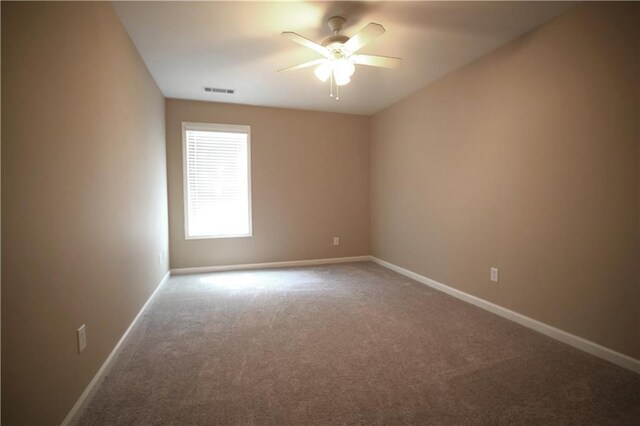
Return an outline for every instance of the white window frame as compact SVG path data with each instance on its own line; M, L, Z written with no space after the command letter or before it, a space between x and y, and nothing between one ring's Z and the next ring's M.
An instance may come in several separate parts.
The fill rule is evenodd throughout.
M251 172L251 129L249 125L239 125L208 123L187 122L182 122L182 143L183 165L183 186L184 218L184 234L186 240L207 239L232 238L244 238L253 236L252 229L252 203ZM230 234L189 236L188 217L189 219L188 204L187 147L186 136L187 130L223 132L232 133L242 133L247 135L247 181L248 203L248 233L244 234Z

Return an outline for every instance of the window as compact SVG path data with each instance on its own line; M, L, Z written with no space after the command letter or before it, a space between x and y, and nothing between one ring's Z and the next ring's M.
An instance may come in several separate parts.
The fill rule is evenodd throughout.
M251 217L250 164L250 126L194 123L183 123L183 155L184 161L185 239L239 237L247 237L252 235Z

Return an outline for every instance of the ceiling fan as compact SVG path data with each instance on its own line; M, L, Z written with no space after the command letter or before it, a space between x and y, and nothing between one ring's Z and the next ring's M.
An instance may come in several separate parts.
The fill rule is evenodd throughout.
M280 72L296 70L315 66L315 74L321 81L325 82L330 78L330 96L333 97L333 87L336 86L336 100L339 100L338 87L349 83L355 71L355 65L364 65L376 67L391 68L399 66L401 62L400 58L373 55L355 54L363 47L386 31L382 25L371 22L352 37L339 34L345 22L345 18L338 16L329 18L328 23L333 35L326 38L320 43L316 43L294 32L285 31L281 34L293 41L311 49L322 55L322 58L307 62L294 66L278 70Z

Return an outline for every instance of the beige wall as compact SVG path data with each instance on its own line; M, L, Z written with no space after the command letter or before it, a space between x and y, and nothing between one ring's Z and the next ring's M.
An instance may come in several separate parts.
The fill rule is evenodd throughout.
M159 265L158 253L167 250L167 223L164 100L109 3L2 3L2 352L2 424L59 424L66 415L167 270L167 264ZM75 330L84 323L87 328L88 348L78 355Z
M376 256L443 283L640 359L639 222L639 57L638 4L582 4L557 19L431 85L374 116L372 126L372 252ZM492 265L500 268L500 281L497 285L489 280Z
M171 267L176 268L340 257L369 254L369 118L362 116L169 99L166 103L166 124L169 186ZM251 153L253 237L193 240L184 240L184 226L181 122L196 122L251 125ZM340 236L340 246L334 246L331 239L335 236Z

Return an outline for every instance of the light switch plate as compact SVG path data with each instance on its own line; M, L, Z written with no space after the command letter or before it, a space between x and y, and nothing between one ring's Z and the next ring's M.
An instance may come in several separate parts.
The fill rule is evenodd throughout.
M86 328L84 323L77 331L78 347L78 351L79 353L83 351L86 347L87 345L86 332Z
M493 267L492 266L490 275L491 281L496 282L498 282L498 268Z

